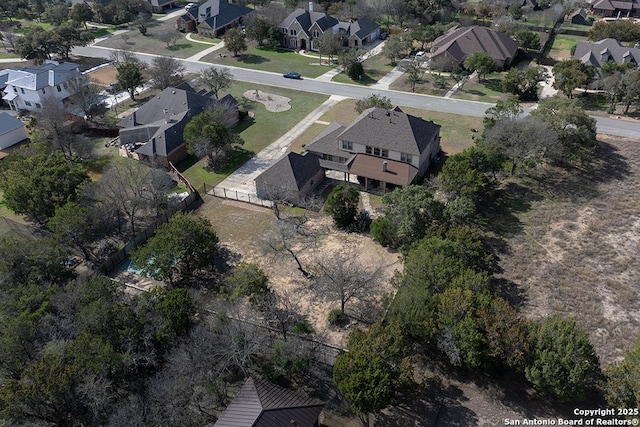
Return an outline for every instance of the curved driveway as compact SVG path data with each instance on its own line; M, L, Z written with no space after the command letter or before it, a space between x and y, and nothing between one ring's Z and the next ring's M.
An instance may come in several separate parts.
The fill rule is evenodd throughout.
M377 89L356 85L334 82L322 81L310 78L299 80L283 79L281 74L235 67L224 67L211 63L175 58L181 61L189 72L197 72L213 66L230 69L235 79L246 82L294 89L305 91L330 95L337 95L359 99L375 93L388 97L395 105L412 107L442 112L478 117L483 117L485 110L494 104L447 98L389 90ZM640 137L640 123L626 120L620 120L602 117L594 117L597 121L599 133L635 138ZM97 46L74 47L73 53L79 55L104 58L109 56L111 49ZM148 63L156 55L137 53L139 59Z

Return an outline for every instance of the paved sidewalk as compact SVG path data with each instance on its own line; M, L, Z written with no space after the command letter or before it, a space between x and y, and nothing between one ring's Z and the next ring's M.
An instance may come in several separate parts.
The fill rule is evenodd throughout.
M205 41L198 40L193 38L194 33L189 32L189 33L186 34L186 39L192 42L197 43L211 45L217 45L218 43L209 42Z
M228 191L236 191L249 194L255 196L256 190L254 179L265 170L286 153L291 143L326 112L332 107L345 98L341 96L333 95L304 118L285 134L265 148L224 180L208 193L213 195L216 190L220 193L224 190Z
M23 58L16 57L14 58L4 58L0 59L0 63L10 63L19 62L23 62L27 61L27 60Z
M559 91L553 87L554 81L555 81L551 66L543 66L548 72L549 76L550 76L548 80L540 83L541 89L539 97L540 99L544 99L549 98L555 96Z
M378 82L371 86L372 89L382 89L386 90L389 89L390 85L403 75L405 70L401 65L396 65L390 72L381 78Z
M221 42L210 47L190 57L186 58L186 60L193 61L200 61L202 58L211 53L221 49L225 47L225 45L224 41L221 41Z
M455 94L460 88L462 86L468 81L474 78L477 78L478 73L475 70L468 78L458 83L451 88L444 96L444 98L449 98Z
M334 77L342 72L342 67L338 66L315 78L315 80L324 81L331 81Z
M162 17L157 19L159 21L165 21L173 19L176 19L185 14L186 12L183 8L179 8L179 9L168 14Z

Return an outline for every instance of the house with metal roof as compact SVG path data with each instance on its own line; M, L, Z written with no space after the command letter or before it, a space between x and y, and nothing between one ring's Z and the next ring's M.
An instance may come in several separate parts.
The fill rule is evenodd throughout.
M0 150L3 150L12 146L28 138L25 126L20 120L12 116L6 112L0 112Z
M320 414L324 407L324 403L304 396L261 379L250 377L246 382L226 409L220 416L213 427L281 427L285 426L298 427L318 427Z
M398 107L390 110L374 107L363 111L357 119L349 125L336 122L330 124L305 147L306 152L318 156L320 165L323 169L344 172L346 181L354 174L367 191L377 189L383 192L415 183L425 174L429 166L438 156L440 149L440 126L430 121L405 113Z
M612 61L619 65L631 64L637 68L640 63L640 49L636 48L629 48L622 45L615 39L611 38L607 38L596 42L578 42L572 58L577 59L586 64L591 65L598 69L600 69L604 63Z
M479 52L485 52L493 58L498 69L509 67L518 53L519 45L517 41L505 34L482 26L470 26L468 27L455 27L435 40L432 47L431 66L441 70L451 70L462 65L469 55Z
M309 2L308 9L298 8L291 13L281 22L279 26L284 35L284 44L287 48L317 51L316 41L323 33L330 31L343 35L345 44L350 47L361 47L366 43L372 42L378 38L380 33L380 27L373 21L367 17L362 17L354 21L339 21L335 18L323 12L315 12L313 2Z
M169 162L178 162L187 156L187 148L183 136L183 130L191 119L216 103L230 109L237 109L238 102L230 94L216 101L212 93L197 93L188 84L184 83L176 87L167 88L146 103L137 110L124 118L119 123L120 151L121 155L148 162L167 166Z
M2 99L6 101L12 110L41 111L44 99L55 99L62 107L72 95L70 80L82 79L78 64L68 62L60 63L53 61L48 61L44 64L39 66L32 66L16 69L9 69L4 72L0 80L4 87Z
M177 26L180 31L190 32L195 30L201 35L205 37L217 37L223 34L227 29L237 27L243 24L245 17L254 10L253 9L228 2L224 0L207 0L207 1L188 10L177 21Z

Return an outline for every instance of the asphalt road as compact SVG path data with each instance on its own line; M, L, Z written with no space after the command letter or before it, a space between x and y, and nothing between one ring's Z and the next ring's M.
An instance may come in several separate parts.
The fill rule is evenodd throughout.
M366 97L374 93L388 97L394 105L419 108L429 110L478 117L483 117L485 110L493 105L489 103L446 98L389 90L372 89L364 86L315 80L310 78L301 80L284 79L281 74L235 67L223 67L229 69L236 80L253 83L295 89L303 91L333 95L337 95L359 99ZM596 117L599 133L635 138L640 138L640 123L626 120ZM91 57L109 58L111 49L97 46L74 47L73 54ZM197 61L181 60L189 72L198 72L215 64ZM137 53L139 59L148 63L153 59L154 55Z

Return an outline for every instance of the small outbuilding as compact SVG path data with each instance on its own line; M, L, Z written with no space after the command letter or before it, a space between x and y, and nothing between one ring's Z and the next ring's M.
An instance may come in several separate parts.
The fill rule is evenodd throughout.
M319 427L319 416L325 404L315 399L308 398L290 390L275 385L265 380L249 377L234 399L220 416L214 427L275 427L280 426Z
M583 9L577 9L567 16L568 20L571 24L578 25L591 25L591 23L587 18L587 14L585 10Z
M5 112L0 112L0 150L8 148L18 143L27 139L28 137L24 124L18 119Z

